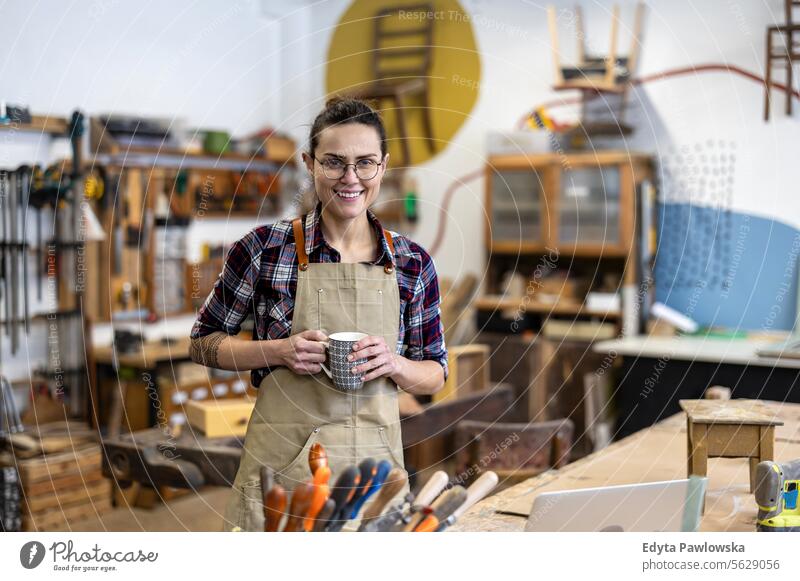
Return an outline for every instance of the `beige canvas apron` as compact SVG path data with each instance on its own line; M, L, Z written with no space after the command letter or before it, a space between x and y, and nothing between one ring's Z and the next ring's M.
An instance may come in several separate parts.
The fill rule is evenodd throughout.
M261 382L254 410L247 429L242 459L226 509L225 530L238 526L244 530L264 531L264 520L260 486L260 467L265 465L275 469L277 482L289 490L311 477L308 461L309 448L319 441L327 452L332 472L331 485L345 467L359 463L363 458L387 459L395 466L404 467L396 384L384 377L369 381L358 391L346 393L336 390L326 374L298 375L281 366L273 371ZM395 347L398 338L400 310L399 288L393 265L382 266L342 263L308 263L302 224L299 219L293 223L298 257L298 279L291 335L308 330L323 330L326 334L354 331L383 336L390 347ZM385 232L389 248L393 252L391 236Z

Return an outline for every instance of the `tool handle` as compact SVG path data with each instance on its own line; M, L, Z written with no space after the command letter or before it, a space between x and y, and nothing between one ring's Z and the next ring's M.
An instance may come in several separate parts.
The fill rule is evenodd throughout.
M321 443L317 442L311 446L309 453L309 467L312 475L316 475L317 470L321 467L328 466L328 461L327 454Z
M418 506L426 506L430 505L446 486L448 484L449 478L446 472L442 471L437 471L432 475L424 486L416 496L414 504Z
M277 532L286 507L287 499L286 491L282 486L275 484L269 491L266 498L265 507L265 531L270 532Z
M313 483L318 486L325 486L327 489L331 474L331 470L328 465L321 466L314 472Z
M312 484L308 483L303 483L294 490L288 519L283 532L297 532L303 529L302 525L311 503L314 492L314 488Z
M455 486L441 494L431 506L434 515L441 522L445 521L448 517L466 501L467 497L467 491L461 486Z
M377 472L377 465L374 459L368 458L359 463L360 478L360 482L359 486L347 504L343 507L338 516L342 520L348 520L353 518L352 513L355 506L365 495L371 486Z
M454 511L451 516L453 523L457 519L470 508L489 494L497 485L499 481L497 474L489 470L479 477L466 491L467 496L463 504Z
M353 503L352 509L349 518L354 519L357 515L367 500L380 488L381 488L391 470L391 463L387 460L383 460L376 466L375 474L369 487L363 495Z
M439 526L439 520L435 515L431 514L426 517L414 530L414 532L436 532Z
M340 514L343 509L353 497L357 490L360 482L360 471L358 467L354 466L350 466L341 473L333 488L330 497L335 503L335 509L328 521L326 525L326 529L335 529L336 521L338 521Z
M317 518L313 521L313 532L323 532L328 521L335 511L336 505L335 501L329 498L325 503L322 509L317 516Z
M260 474L262 498L263 503L266 507L267 501L267 495L269 491L275 484L274 477L274 470L267 466L262 466L260 470Z
M362 520L366 522L379 517L388 504L404 487L407 481L407 473L401 468L393 468L390 472L381 488L374 499L365 510L364 515Z
M330 495L330 490L327 484L319 484L315 483L313 486L314 490L309 508L303 523L303 528L308 532L312 531L317 515L322 511ZM330 470L326 465L319 470Z

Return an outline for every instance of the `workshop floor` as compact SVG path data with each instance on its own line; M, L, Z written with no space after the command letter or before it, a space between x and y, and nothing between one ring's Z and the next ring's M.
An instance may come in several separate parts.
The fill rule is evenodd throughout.
M137 532L217 532L222 530L222 521L225 504L230 492L228 488L210 487L197 493L174 499L165 504L159 504L151 509L123 507L114 509L97 517L81 521L71 526L71 530L75 532L101 531L120 532L128 531Z

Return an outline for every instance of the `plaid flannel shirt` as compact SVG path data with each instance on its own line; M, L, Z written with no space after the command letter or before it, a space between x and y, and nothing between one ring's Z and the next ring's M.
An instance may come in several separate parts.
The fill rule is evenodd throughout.
M274 224L257 227L233 244L228 253L221 273L199 313L190 335L195 339L220 330L232 336L238 334L246 317L251 314L254 319L253 340L273 340L290 336L297 283L298 264L291 221L283 220ZM391 255L380 223L370 210L368 218L380 241L378 255L372 264L383 265L391 262L395 265L400 295L400 321L396 352L414 361L433 360L441 364L447 377L447 356L440 313L440 299L438 281L433 261L424 249L404 236L392 232L395 254ZM319 204L305 224L306 251L311 263L336 263L341 261L340 253L325 241L320 224L321 207ZM266 367L251 371L251 383L257 388L272 368Z

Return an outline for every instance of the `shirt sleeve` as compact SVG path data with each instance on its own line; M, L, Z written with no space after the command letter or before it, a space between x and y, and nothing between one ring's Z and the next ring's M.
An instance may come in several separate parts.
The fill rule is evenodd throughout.
M226 256L222 270L211 292L199 312L190 334L190 338L198 338L221 330L231 336L240 333L242 323L252 309L256 285L260 271L261 249L256 233L252 231L231 246Z
M440 309L440 299L438 279L433 260L427 253L423 253L421 269L412 300L407 309L409 318L406 349L405 356L409 359L417 361L428 360L436 361L443 367L445 380L448 375L448 355L446 349Z

